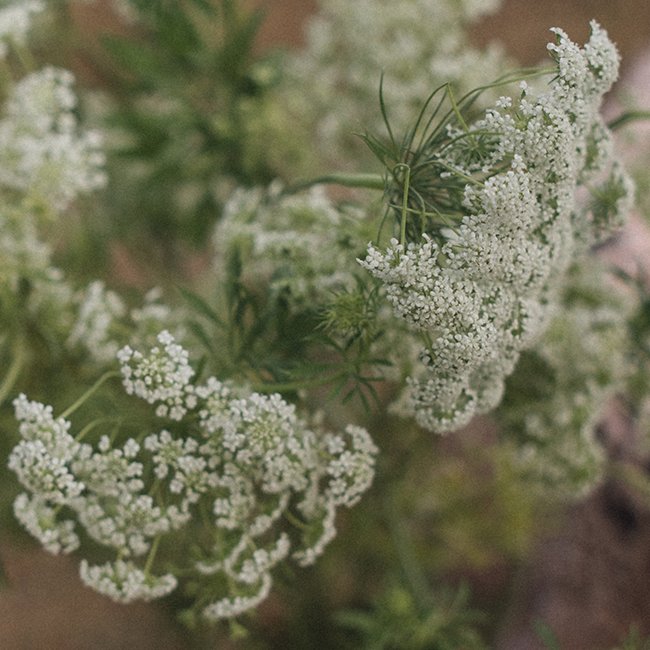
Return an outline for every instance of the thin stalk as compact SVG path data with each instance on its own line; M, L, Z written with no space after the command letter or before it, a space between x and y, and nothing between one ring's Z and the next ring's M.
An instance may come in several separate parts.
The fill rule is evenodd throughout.
M75 441L79 442L91 431L98 426L107 422L114 421L116 418L108 417L102 417L104 418L99 418L91 422L84 427L75 438Z
M300 530L305 531L309 531L309 526L304 522L300 520L294 515L290 511L286 510L283 515L288 522L292 525Z
M650 120L650 111L635 110L637 111L628 111L607 123L608 128L613 131L617 130L631 122L642 120Z
M253 384L252 387L255 392L264 393L281 392L292 392L297 390L322 386L342 378L346 376L348 372L340 371L323 377L315 377L283 383L269 383Z
M459 109L458 105L456 102L451 86L448 86L447 91L448 96L454 112L456 116L464 131L468 133L469 128Z
M482 187L483 183L469 176L457 169L439 160L436 160L436 164L437 164L467 181L468 183L473 184L477 186Z
M120 376L119 371L111 371L106 373L96 381L94 385L90 388L67 409L60 415L61 418L65 418L72 414L108 380Z
M2 405L13 388L25 363L27 352L24 340L21 337L17 342L15 346L12 362L0 386L0 405Z
M157 553L161 538L161 536L159 535L154 538L154 539L146 561L144 568L144 572L146 576L149 576L154 561Z
M406 170L403 188L400 230L400 244L404 246L406 239L406 230L408 211L408 202L410 186L410 167L407 165L401 164L396 167L404 167Z
M385 509L391 538L398 557L400 566L411 593L414 597L421 611L426 611L432 600L431 592L424 576L424 572L417 558L412 542L409 538L406 530L400 521L394 498L389 498L385 504Z

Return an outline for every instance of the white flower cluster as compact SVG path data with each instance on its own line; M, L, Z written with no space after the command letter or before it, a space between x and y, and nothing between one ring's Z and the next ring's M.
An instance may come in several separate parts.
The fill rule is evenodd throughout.
M554 317L541 340L526 355L510 381L518 390L512 390L496 414L503 427L503 439L514 443L512 447L516 460L528 484L544 491L575 495L583 493L602 477L606 452L596 436L596 428L615 394L623 390L631 372L628 354L628 320L635 304L618 291L612 291L611 278L607 278L596 261L592 260L572 270L563 298L562 307Z
M82 560L80 566L80 577L86 585L114 600L126 604L138 600L148 601L166 596L177 587L177 580L173 575L167 574L160 576L153 576L144 572L133 563L120 560L102 565L90 566L86 560Z
M83 346L92 353L93 358L100 362L107 362L115 358L119 346L116 340L111 335L110 328L114 321L124 316L126 311L125 305L119 296L114 292L106 289L103 281L94 281L89 284L84 291L78 293L76 297L79 306L76 321L68 338L67 345L72 348L76 346Z
M127 334L134 344L150 345L155 341L162 328L171 328L177 336L184 336L184 330L180 324L185 315L182 309L173 310L161 301L162 291L158 288L151 289L144 297L143 304L139 307L128 310L122 298L114 291L107 289L103 281L96 280L73 295L69 302L70 319L72 322L66 342L68 350L81 352L100 365L112 362L120 348L124 345Z
M6 58L8 51L8 45L14 44L23 45L32 22L32 15L39 13L45 9L45 3L40 0L21 0L18 2L12 2L0 9L0 58Z
M591 38L583 50L569 41L563 32L555 30L559 41L549 47L558 62L558 72L547 92L536 97L524 83L518 105L504 97L454 145L439 154L440 168L480 179L466 185L463 206L466 211L458 226L426 235L421 240L404 245L393 239L386 251L370 245L362 266L384 283L387 296L396 313L428 341L421 355L422 371L411 379L408 393L402 401L401 410L414 414L420 425L435 431L449 431L464 425L476 414L494 408L502 397L504 379L513 369L521 351L537 339L549 321L564 277L576 256L621 222L631 202L629 180L618 166L613 166L609 178L597 192L592 211L578 204L578 186L612 167L607 131L598 113L602 97L617 77L618 57L615 47L596 23L591 23ZM472 134L490 134L492 144L478 162L465 160L464 142Z
M286 80L286 104L289 110L296 103L296 116L313 115L319 143L335 160L340 160L345 150L359 143L351 134L358 130L376 132L382 128L378 98L380 74L384 75L383 91L391 122L397 132L403 132L433 88L449 81L461 94L497 76L504 57L495 46L479 51L469 45L465 29L469 22L498 8L501 0L477 0L470 2L444 0L320 0L320 9L308 25L306 46L289 59Z
M197 537L203 541L203 556L191 558L185 553L178 561L203 584L202 614L212 620L236 616L258 604L269 593L272 568L291 555L301 566L314 562L335 534L334 519L337 507L354 505L371 484L377 450L365 429L349 425L341 435L312 429L298 417L295 408L279 396L240 391L212 377L199 386L189 383L195 374L188 362L188 353L165 331L158 336L159 345L144 354L125 347L119 352L125 390L157 406L156 414L181 422L175 428L146 435L142 445L131 437L118 447L105 434L94 447L70 436L70 421L54 417L52 408L19 396L14 403L22 439L11 453L9 465L29 493L18 496L14 508L17 518L50 552L70 552L79 545L75 522L95 541L116 551L117 561L100 566L80 565L83 582L119 602L161 597L177 586L174 574L156 575L137 563L137 558L155 554L159 539L187 526L206 526ZM184 430L184 438L171 431ZM94 423L80 433L86 436Z
M72 73L66 70L46 67L21 79L12 90L5 106L5 116L0 122L0 185L21 192L58 212L66 208L78 195L103 187L106 181L101 135L96 131L80 129L75 113L77 102L72 86L74 79Z
M163 347L154 347L147 356L127 346L121 349L118 354L125 389L128 394L134 394L152 404L157 403L156 416L167 417L179 421L196 403L194 388L190 383L194 371L189 364L187 351L175 342L174 337L165 330L158 335L158 341Z
M34 221L30 215L4 205L0 215L0 286L12 292L17 290L21 278L43 277L48 275L51 262L51 252L50 247L39 239Z
M102 158L97 134L79 130L75 113L77 103L72 88L72 75L68 71L47 68L24 78L11 89L4 108L4 116L0 121L0 184L4 203L0 216L0 296L9 320L15 317L11 308L22 310L21 316L35 323L50 341L65 339L73 327L68 343L73 347L86 339L89 349L98 352L98 360L106 361L108 346L111 358L117 349L105 340L99 345L105 320L99 316L99 311L120 311L115 295L99 290L100 283L93 283L87 290L87 304L78 296L62 272L52 264L52 249L40 239L39 220L44 208L46 213L64 208L78 193L99 187L103 183ZM100 329L90 332L91 321ZM100 293L105 304L100 305Z
M262 281L272 290L285 291L292 301L303 302L321 298L333 290L354 287L355 258L362 252L368 237L368 221L362 211L351 206L339 207L327 197L321 186L299 195L282 196L280 187L272 186L266 191L261 189L237 190L226 205L213 237L217 268L222 267L233 251L237 251L243 259L244 280L258 287Z
M222 575L225 582L237 585L237 593L217 600L204 610L204 616L213 620L233 616L253 606L267 595L270 584L270 570L290 553L292 545L286 532L274 532L293 506L303 525L302 539L295 542L292 557L303 566L314 562L335 535L334 518L337 506L353 506L370 485L374 474L374 459L377 449L364 429L349 425L342 435L312 431L296 416L295 407L284 402L279 395L263 395L255 393L240 397L229 387L213 378L196 391L205 405L199 411L201 427L206 439L200 448L210 468L219 468L216 485L219 496L212 502L216 527L224 531L224 541L209 552L207 558L196 566L201 573Z

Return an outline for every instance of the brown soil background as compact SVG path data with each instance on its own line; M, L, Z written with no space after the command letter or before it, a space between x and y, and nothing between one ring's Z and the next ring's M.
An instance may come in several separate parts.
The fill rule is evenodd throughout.
M74 562L67 558L54 558L34 548L16 548L6 541L0 547L0 554L5 565L9 586L0 591L0 650L175 650L187 647L182 631L170 626L167 618L157 607L142 605L125 607L117 605L83 587L78 580ZM636 57L650 46L650 2L646 0L506 0L501 12L486 19L474 28L473 35L477 45L496 39L502 42L510 53L523 64L533 64L544 58L549 27L562 26L574 40L583 41L587 38L589 18L596 18L618 44L623 57L623 72L632 65ZM314 0L256 0L267 12L267 20L260 34L259 46L282 45L297 46L303 41L302 26L317 4ZM106 25L106 13L90 5L79 11L79 17L89 31L101 31ZM512 648L531 647L521 644ZM606 528L607 523L595 524Z

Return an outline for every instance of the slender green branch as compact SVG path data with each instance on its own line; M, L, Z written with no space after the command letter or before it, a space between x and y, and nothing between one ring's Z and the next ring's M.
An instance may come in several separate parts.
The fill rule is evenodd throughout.
M0 386L0 406L4 403L15 384L25 363L27 356L27 352L24 340L19 338L13 350L13 358L8 370Z
M353 188L363 188L384 191L385 187L385 181L383 176L378 174L362 173L357 174L337 173L324 175L313 179L301 181L284 189L283 194L290 195L298 193L317 185L325 185L327 184Z
M406 241L406 230L408 211L408 204L410 185L410 167L405 164L401 164L396 167L405 168L405 174L402 199L400 233L400 244L404 245Z
M628 111L607 123L608 128L613 131L617 130L631 122L643 120L650 120L650 111L636 110L638 111Z
M104 384L107 380L120 376L119 371L111 371L106 373L96 381L94 385L90 388L78 399L59 416L65 418L69 416L73 413Z
M326 385L344 377L348 375L346 371L340 371L329 375L313 377L282 383L267 383L253 384L252 389L256 392L262 393L285 392L289 392Z
M450 84L447 88L447 94L450 102L452 106L452 109L456 116L464 131L468 133L469 128L457 104Z
M160 543L161 535L157 535L154 539L145 564L144 569L145 576L149 576L157 553L158 549Z
M115 421L115 417L102 417L94 420L85 426L79 433L75 438L75 441L79 442L84 439L87 434L91 431L98 426L107 422Z
M283 515L288 522L295 527L300 530L305 531L309 531L309 526L304 522L298 519L294 514L287 510L283 512Z
M465 180L470 184L481 187L485 184L483 183L448 164L445 163L441 160L436 160L436 164L437 164L460 177Z
M424 572L418 560L411 540L399 517L394 497L386 500L384 507L391 538L398 557L399 564L411 592L421 610L426 610L431 603L431 592L424 576Z

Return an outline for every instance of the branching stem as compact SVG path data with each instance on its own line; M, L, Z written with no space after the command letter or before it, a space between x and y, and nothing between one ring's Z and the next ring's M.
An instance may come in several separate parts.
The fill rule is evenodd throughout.
M120 376L119 371L111 371L106 373L96 381L94 385L92 386L59 416L65 418L69 416L85 403L85 401L89 398L108 380Z

